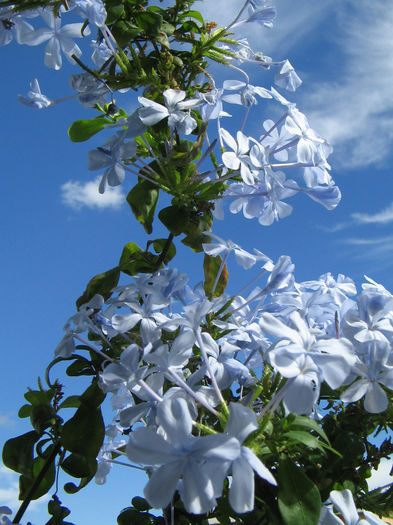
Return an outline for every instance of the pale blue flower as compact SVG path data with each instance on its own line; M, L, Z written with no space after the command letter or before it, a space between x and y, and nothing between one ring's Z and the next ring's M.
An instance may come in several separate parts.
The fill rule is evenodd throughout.
M31 46L36 46L48 40L45 50L45 55L44 62L46 66L58 70L62 67L62 51L65 55L71 64L76 64L71 55L80 57L82 52L78 46L74 43L73 39L83 37L81 32L83 25L82 23L75 23L66 25L61 28L61 21L60 17L55 17L51 8L41 9L40 14L49 27L47 28L41 28L26 35L22 42ZM90 30L87 26L84 31L84 35L90 35Z
M273 476L252 450L247 447L241 446L239 457L232 461L231 468L232 481L229 491L229 500L232 508L238 513L245 513L253 510L254 506L254 471L263 479L273 485L277 485ZM227 434L237 439L241 445L248 435L258 429L258 426L255 414L252 410L238 403L230 403L229 408L230 413L225 430Z
M103 146L88 152L88 170L99 170L106 168L99 186L99 192L104 193L107 184L113 187L121 184L125 177L125 171L123 161L129 160L135 156L137 146L135 141L124 143L122 133L109 138Z
M169 504L181 481L181 498L187 512L198 514L206 513L216 506L217 488L223 481L227 473L228 463L239 457L240 451L240 445L237 439L226 435L220 434L198 437L192 435L192 420L186 399L174 397L164 400L157 408L157 422L165 433L165 437L150 428L138 428L131 433L126 449L126 453L129 459L134 462L155 467L144 490L144 496L151 505L156 508L164 508ZM209 468L213 464L215 469Z
M194 118L190 115L189 110L199 104L199 99L191 99L184 101L186 94L184 91L171 89L168 89L163 92L165 106L144 97L138 97L139 102L144 106L139 111L139 117L144 125L151 126L168 117L168 124L170 128L175 128L181 134L189 135L194 130L197 124Z
M82 17L88 19L90 24L94 24L98 27L101 27L105 25L106 18L107 14L105 7L102 0L76 0L73 4L77 9L78 14Z
M285 60L280 69L275 76L275 84L289 91L294 92L302 83L302 81L288 60Z
M345 402L356 402L364 396L364 408L370 413L380 413L386 410L388 406L388 398L381 385L393 391L393 378L392 353L390 345L384 341L374 340L367 343L367 351L362 353L362 361L356 364L354 368L354 373L361 377L342 393L341 400Z
M347 489L340 491L331 491L329 499L322 508L321 514L319 520L318 525L342 525L343 523L346 525L384 525L385 523L374 514L368 511L362 510L359 512L364 515L364 519L360 518L354 502L352 492ZM334 513L333 507L338 511L339 516Z
M28 98L18 95L18 101L24 105L36 109L40 109L48 107L52 104L52 101L42 94L40 88L38 80L34 79L30 84L31 89L28 93Z

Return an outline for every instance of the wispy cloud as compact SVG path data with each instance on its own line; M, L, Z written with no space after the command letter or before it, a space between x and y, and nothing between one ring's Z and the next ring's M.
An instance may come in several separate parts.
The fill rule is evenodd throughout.
M377 267L381 270L391 266L391 264L393 253L393 235L375 238L375 237L370 238L364 237L356 238L358 237L340 239L339 242L352 251L351 256L352 260L354 259L366 261L372 261L374 271Z
M393 221L393 202L381 211L374 214L354 213L350 216L355 220L356 223L361 224L387 224Z
M331 67L333 80L329 80L323 83L305 86L305 93L302 105L310 116L311 124L333 144L341 164L348 167L363 167L380 163L391 153L391 145L393 137L393 99L392 95L393 75L393 62L389 57L393 57L393 11L389 9L386 0L374 0L370 3L366 0L348 0L347 2L335 3L338 16L337 45L336 63Z
M100 209L108 208L119 209L124 201L124 195L120 186L116 187L108 187L103 195L98 192L98 188L100 177L98 177L92 181L89 181L85 183L70 180L61 186L62 201L65 205L75 209L80 209L84 207Z

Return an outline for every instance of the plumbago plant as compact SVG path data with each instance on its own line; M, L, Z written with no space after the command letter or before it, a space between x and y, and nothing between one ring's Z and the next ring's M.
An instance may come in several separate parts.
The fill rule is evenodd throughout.
M77 303L77 311L65 325L65 333L37 391L29 388L18 416L30 419L33 430L7 441L2 452L4 464L20 474L20 509L12 519L10 508L0 507L1 523L19 523L30 501L50 493L48 525L65 524L70 511L59 500L56 489L66 474L79 481L64 484L65 493L75 494L93 480L103 485L114 463L146 470L145 498L136 497L118 516L117 524L202 524L213 523L310 525L381 523L393 506L393 488L368 492L366 481L372 468L393 452L389 433L393 416L393 295L368 277L359 294L351 278L326 274L316 280L296 283L291 259L284 255L274 262L256 248L252 253L214 234L213 218L222 218L226 201L230 210L267 226L291 214L290 198L302 192L331 211L340 202L340 192L329 172L328 157L333 148L310 127L304 114L273 87L254 86L245 69L264 68L269 86L271 70L277 87L293 91L302 83L288 60L278 62L251 48L240 32L249 22L269 27L277 13L268 0L246 0L234 21L225 28L204 20L189 0L178 0L166 8L141 0L19 0L1 0L0 42L35 46L45 42L45 65L56 70L62 66L62 55L82 69L69 80L76 97L85 108L96 108L97 117L75 121L68 130L71 141L96 140L98 145L88 153L88 169L102 173L98 191L128 183L127 205L148 236L145 248L129 241L115 266L92 278ZM191 288L187 275L172 265L179 240L195 252L204 252L203 283ZM249 285L236 295L227 294L227 261L232 253L243 270L257 269ZM65 396L63 384L53 378L52 367L65 363L68 376L86 376L87 388L82 394ZM60 102L47 99L34 79L27 97L19 97L22 104L41 109ZM116 104L115 93L129 90L138 96L138 108L130 115ZM244 110L235 135L226 130L223 119L235 104ZM94 33L92 64L81 60L81 50L74 41ZM219 87L208 69L212 61L221 64L227 79ZM249 113L253 112L263 124L257 136L248 135ZM108 395L114 419L104 422L100 407ZM165 239L152 236L155 218L169 231ZM282 109L280 118L269 119L268 103ZM159 193L171 196L170 204L159 209ZM119 285L120 275L131 276L128 284ZM369 436L386 436L372 443ZM81 22L64 23L78 16Z

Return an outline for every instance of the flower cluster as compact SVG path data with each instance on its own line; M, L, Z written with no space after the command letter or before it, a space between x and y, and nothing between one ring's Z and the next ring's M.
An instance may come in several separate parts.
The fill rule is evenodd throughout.
M393 398L393 294L367 277L359 294L352 279L339 274L336 280L329 272L312 281L296 282L291 258L283 255L275 262L259 250L247 251L232 240L223 240L212 232L213 218L224 218L224 203L229 199L229 211L268 226L292 213L288 198L302 192L331 211L339 204L341 194L330 174L330 144L311 128L305 115L273 87L252 85L241 64L260 65L278 86L293 93L302 83L288 59L279 62L251 49L246 39L232 36L248 22L270 28L277 12L269 0L246 0L237 17L225 28L214 30L187 1L177 0L176 9L147 6L148 2L104 3L100 0L71 0L24 10L18 5L0 8L0 45L9 44L13 36L18 44L33 46L46 42L44 65L57 70L62 67L62 55L84 70L71 76L70 85L79 103L100 113L95 119L77 121L68 129L71 140L81 142L98 133L111 133L101 145L89 151L87 170L103 172L98 191L134 180L127 200L136 218L150 235L160 190L172 196L171 204L156 215L169 232L168 239L149 239L144 251L131 241L125 246L117 267L93 278L77 303L79 311L69 319L47 374L48 391L30 392L25 397L30 405L21 412L31 417L35 431L21 437L32 450L46 451L26 466L15 462L18 441L7 442L3 456L11 468L33 474L39 461L54 461L59 453L59 466L69 475L103 484L115 462L144 470L149 477L144 490L147 508L163 508L166 523L175 524L175 512L212 515L228 524L231 516L255 512L255 523L294 523L300 513L310 524L357 523L359 519L349 483L358 501L364 502L366 471L393 450L389 441L376 452L368 442L352 447L356 464L350 464L336 431L346 416L368 420L367 433L389 429L383 416ZM192 287L186 274L167 265L176 253L174 239L184 234L183 243L204 254L204 282ZM66 399L62 405L59 385L50 382L49 370L55 363L72 360L68 373L95 377L84 394ZM258 270L249 284L233 295L226 292L230 254L245 271ZM52 100L43 94L35 78L27 97L18 97L21 103L40 110L66 99ZM89 36L92 26L97 32L92 58L96 71L81 62L82 52L73 39ZM224 64L243 79L225 79L220 88L206 68L208 59ZM136 108L131 114L118 107L113 95L138 91ZM109 394L114 417L104 426L99 406ZM63 408L77 408L73 417L66 422L56 413ZM274 121L266 111L268 101L283 111ZM67 515L54 495L51 507L58 517ZM362 514L365 523L380 523L375 515L365 509ZM85 21L61 25L69 12ZM347 469L325 458L328 452L341 458ZM119 285L120 272L133 277L132 283ZM228 123L231 110L239 123L234 132ZM0 519L8 523L9 508L0 507ZM47 27L34 27L28 20L44 21ZM257 120L249 116L263 108ZM83 424L84 440L77 437ZM264 123L256 130L255 121Z

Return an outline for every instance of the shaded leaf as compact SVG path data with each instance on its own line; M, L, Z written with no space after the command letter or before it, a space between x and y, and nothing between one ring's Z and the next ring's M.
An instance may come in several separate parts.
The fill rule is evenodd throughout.
M279 466L277 473L278 489L278 504L284 525L318 525L321 508L321 498L318 489L314 484L291 459L285 457L280 459Z
M112 289L117 286L120 275L120 269L117 267L97 275L90 280L83 294L77 299L76 304L77 308L86 303L96 294L101 294L106 300L110 297Z
M160 190L153 184L145 180L140 180L129 193L127 197L127 201L138 222L140 222L149 235L152 231L152 224Z
M34 447L35 443L39 440L40 436L36 431L31 431L20 436L11 439L6 442L3 448L2 459L5 466L17 472L31 477L33 467Z

